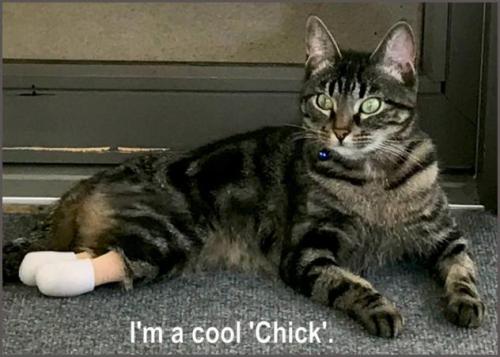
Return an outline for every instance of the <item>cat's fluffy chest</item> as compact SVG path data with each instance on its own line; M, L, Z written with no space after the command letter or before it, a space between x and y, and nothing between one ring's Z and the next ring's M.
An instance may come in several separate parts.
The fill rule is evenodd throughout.
M412 202L410 197L406 192L394 191L387 191L384 186L385 182L383 179L376 179L361 186L357 186L346 183L339 180L326 179L320 176L313 177L318 186L310 192L310 197L315 197L316 199L309 200L308 204L312 210L312 205L318 205L317 198L320 197L325 206L338 208L347 213L358 217L370 225L376 226L389 227L397 226L405 222L408 218L420 205L416 202Z
M383 181L374 181L362 187L348 186L344 184L332 183L330 189L340 200L342 205L349 211L368 223L375 226L392 227L404 223L412 210L411 203L405 195L398 192L387 192L384 188Z
M332 217L335 211L340 211L352 218L354 232L342 242L338 258L341 263L354 271L365 270L373 267L382 265L389 260L397 259L410 252L418 252L430 243L428 241L430 237L422 236L422 231L419 226L412 223L416 217L428 209L429 202L436 193L431 190L417 192L409 190L386 190L387 180L378 177L361 186L353 185L340 180L328 179L312 174L315 183L309 193L307 206L309 214L313 215L319 211L328 216L328 210L332 210Z

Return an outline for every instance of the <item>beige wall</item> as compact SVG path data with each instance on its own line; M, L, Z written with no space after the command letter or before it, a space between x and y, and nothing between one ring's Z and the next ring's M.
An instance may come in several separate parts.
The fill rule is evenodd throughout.
M103 4L95 3L3 3L3 57L10 59L108 60L161 61L205 61L301 63L304 58L303 41L305 20L310 12L319 15L331 29L341 46L357 49L373 49L380 38L391 25L400 18L407 18L419 37L421 30L421 4L360 4L212 3L182 4L178 3L148 4L112 3Z

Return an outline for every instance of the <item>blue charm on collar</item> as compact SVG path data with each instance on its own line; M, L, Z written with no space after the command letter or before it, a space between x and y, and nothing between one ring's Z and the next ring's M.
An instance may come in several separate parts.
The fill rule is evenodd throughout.
M318 159L322 161L328 160L330 157L330 151L327 149L323 149L318 152Z

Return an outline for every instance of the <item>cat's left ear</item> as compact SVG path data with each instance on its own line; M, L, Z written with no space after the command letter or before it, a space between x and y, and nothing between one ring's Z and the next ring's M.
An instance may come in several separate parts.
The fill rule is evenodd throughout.
M416 82L416 48L415 37L412 29L408 23L404 21L399 21L389 29L382 41L379 44L370 57L382 71L390 75L406 85L413 86Z

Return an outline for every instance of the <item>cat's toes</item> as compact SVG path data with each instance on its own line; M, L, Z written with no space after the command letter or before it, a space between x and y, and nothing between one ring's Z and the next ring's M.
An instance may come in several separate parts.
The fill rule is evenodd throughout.
M445 315L449 321L459 326L473 328L480 326L485 316L485 304L478 298L465 295L456 295L449 298L445 311Z
M393 338L399 335L403 326L403 318L400 312L393 304L388 302L388 303L371 310L367 311L361 319L362 322L370 333L382 337L389 338Z

